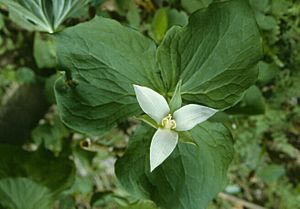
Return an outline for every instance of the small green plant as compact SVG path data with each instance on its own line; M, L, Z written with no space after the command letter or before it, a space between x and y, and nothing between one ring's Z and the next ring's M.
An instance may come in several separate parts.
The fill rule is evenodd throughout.
M159 125L170 129L160 129L154 134L155 128L141 124L130 140L127 152L116 162L116 174L120 182L131 195L138 199L150 199L163 208L181 209L185 208L194 209L205 208L209 202L227 184L226 171L233 156L232 138L229 130L219 123L203 122L218 110L225 110L239 101L243 94L257 79L257 69L256 65L262 54L260 37L252 11L245 1L232 1L212 4L209 8L198 11L192 14L187 25L183 27L175 26L168 31L158 48L154 42L133 29L124 26L113 20L101 17L97 17L93 20L65 30L56 35L58 64L60 69L68 75L57 80L55 90L59 113L64 123L69 127L79 132L90 136L103 134L110 130L119 122L142 113L139 102L142 108L153 120L143 118L155 127ZM182 98L184 120L176 120L179 113L174 111L175 121L171 118L168 103L176 95ZM174 131L168 130L177 128L187 131L184 142L179 142L176 148L178 134ZM185 107L197 107L196 115L185 111ZM174 109L171 101L171 113L182 105L176 104ZM153 96L145 101L146 92ZM180 92L175 91L181 81ZM153 102L149 108L147 101ZM193 142L195 146L185 142ZM169 141L164 144L162 140ZM150 147L151 138L153 143Z

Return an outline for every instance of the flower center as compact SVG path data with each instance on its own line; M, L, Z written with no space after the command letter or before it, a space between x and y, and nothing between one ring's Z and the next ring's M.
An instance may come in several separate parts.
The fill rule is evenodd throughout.
M166 129L175 129L176 127L176 122L173 118L172 120L172 116L171 114L167 114L169 115L164 118L163 119L161 123L162 127Z

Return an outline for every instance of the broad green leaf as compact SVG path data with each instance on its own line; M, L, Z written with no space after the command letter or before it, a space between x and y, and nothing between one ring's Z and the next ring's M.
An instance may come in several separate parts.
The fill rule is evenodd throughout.
M257 68L254 67L261 55L261 49L260 36L251 9L245 1L235 0L212 4L209 8L200 10L191 15L188 26L182 28L177 26L170 29L166 35L162 43L158 48L157 55L157 61L160 67L163 80L168 91L172 91L175 87L179 79L183 80L181 91L183 100L190 103L202 103L208 106L220 109L229 107L238 101L243 92L253 84L257 77Z
M128 150L123 157L118 160L115 166L118 179L125 189L134 197L140 199L152 199L159 207L167 209L204 209L207 205L225 186L227 182L226 172L229 164L233 156L233 151L232 138L230 133L223 125L215 123L206 122L189 131L197 146L185 143L179 143L174 151L164 163L150 174L149 155L149 150L151 139L155 130L147 126L140 126L130 141Z
M18 147L11 146L5 145L0 145L0 180L5 178L16 177L25 177L30 179L41 185L48 187L53 194L57 194L63 190L67 189L72 184L74 175L74 167L71 161L64 157L55 157L49 152L41 150L34 152L27 152Z
M33 181L27 178L5 178L0 180L0 204L7 209L50 209L53 203L53 199L50 191L47 187L40 185Z
M89 0L29 0L0 0L0 2L8 6L10 14L11 19L19 25L19 26L29 30L41 31L51 33L55 32L63 21L69 17L84 6Z
M59 79L56 84L55 90L59 113L66 125L80 132L92 135L102 134L111 128L119 121L142 112L137 102L133 88L133 84L140 84L154 89L160 92L162 87L155 71L155 53L156 47L154 43L133 29L125 27L114 20L98 17L91 21L66 30L57 35L57 55L61 70L71 70L73 80L78 84L74 87L65 84L64 78Z
M189 12L191 13L199 9L205 8L206 7L214 1L212 0L181 0L181 3L183 7L184 8Z

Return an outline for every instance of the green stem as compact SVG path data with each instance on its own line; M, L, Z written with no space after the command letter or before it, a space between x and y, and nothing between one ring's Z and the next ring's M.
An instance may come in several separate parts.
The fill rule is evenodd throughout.
M67 85L73 88L77 86L77 84L73 79L72 74L70 70L65 70L65 74L66 78L65 81Z

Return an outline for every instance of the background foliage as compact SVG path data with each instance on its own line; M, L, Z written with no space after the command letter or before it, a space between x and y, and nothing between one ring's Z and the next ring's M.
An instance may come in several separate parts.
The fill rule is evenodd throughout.
M123 155L129 138L135 129L137 121L132 119L119 121L119 125L112 132L101 137L88 138L84 135L72 131L63 125L58 116L53 89L54 83L59 75L56 71L56 56L53 36L43 32L31 32L40 31L55 32L91 19L96 15L108 17L129 26L160 43L167 32L174 25L186 25L188 17L195 10L206 7L211 4L213 0L134 0L95 0L75 6L74 12L69 11L59 20L52 19L50 10L28 10L31 6L19 0L7 5L11 1L1 0L0 29L0 121L5 119L5 124L0 122L0 143L18 144L18 148L8 145L0 145L0 208L87 208L156 209L153 203L145 201L138 202L124 191L116 180L113 165L117 158ZM257 83L247 90L240 102L233 107L217 115L214 120L224 122L232 131L234 138L235 155L229 171L230 182L224 191L210 204L209 208L258 208L259 205L266 208L283 209L300 209L300 174L300 86L300 2L295 0L249 0L257 21L263 41L264 56L259 65L259 74ZM47 17L44 22L34 22L37 14ZM31 20L21 18L19 12L24 13L30 12ZM17 114L10 114L9 120L4 117L12 106ZM29 123L22 116L35 119ZM24 106L22 98L27 98L28 105ZM53 11L57 11L53 0ZM68 9L68 1L64 1ZM28 198L32 204L28 204Z

